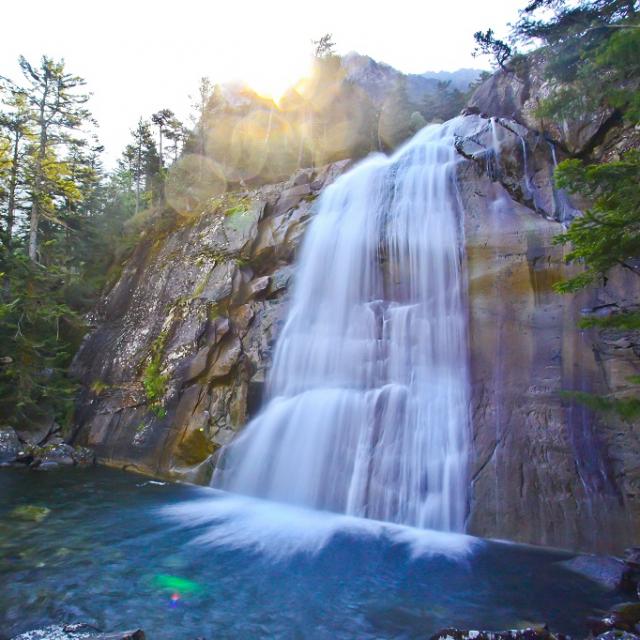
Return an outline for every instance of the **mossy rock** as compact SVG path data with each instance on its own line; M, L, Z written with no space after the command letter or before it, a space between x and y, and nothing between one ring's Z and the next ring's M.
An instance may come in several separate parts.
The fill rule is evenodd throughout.
M190 466L198 464L202 462L206 459L215 451L216 447L206 436L203 429L196 429L180 442L177 449L176 457L180 462Z

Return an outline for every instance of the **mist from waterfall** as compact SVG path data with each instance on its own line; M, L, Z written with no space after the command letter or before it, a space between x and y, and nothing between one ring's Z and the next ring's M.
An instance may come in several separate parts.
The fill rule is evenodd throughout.
M325 190L318 203L318 211L308 229L297 265L295 285L289 315L277 341L262 412L222 452L211 483L228 491L376 519L448 531L463 531L467 504L467 453L469 445L469 380L461 213L454 171L459 157L454 148L454 121L425 128L390 158L379 154L367 158Z

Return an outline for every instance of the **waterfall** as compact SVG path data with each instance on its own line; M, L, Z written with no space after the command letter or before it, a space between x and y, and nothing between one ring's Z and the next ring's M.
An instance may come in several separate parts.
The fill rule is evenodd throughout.
M278 339L267 383L265 406L232 443L223 448L211 484L230 491L370 518L442 530L463 531L466 511L469 394L467 332L461 215L454 170L459 157L454 148L454 121L425 128L390 158L379 154L368 157L323 192L301 249L289 315Z
M562 189L554 189L553 193L557 211L557 219L566 228L569 222L581 213L572 204L566 192ZM557 153L554 143L548 140L547 143L550 148L554 169L558 167Z

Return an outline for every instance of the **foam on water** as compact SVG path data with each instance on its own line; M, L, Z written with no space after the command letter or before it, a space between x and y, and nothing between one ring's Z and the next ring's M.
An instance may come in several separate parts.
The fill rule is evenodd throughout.
M187 501L161 508L159 513L180 526L193 527L199 531L191 544L232 549L254 551L264 556L277 560L299 553L316 554L326 547L336 535L352 536L362 540L382 539L387 542L405 545L411 557L442 555L455 559L462 559L482 542L478 539L466 535L427 530L311 509L216 491L214 496Z

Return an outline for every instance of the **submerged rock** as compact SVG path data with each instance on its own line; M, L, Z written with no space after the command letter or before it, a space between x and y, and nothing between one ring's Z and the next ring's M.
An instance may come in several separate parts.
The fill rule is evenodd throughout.
M31 505L22 505L15 508L10 512L10 516L17 519L39 523L46 518L51 511L49 508L43 506Z
M627 569L624 562L616 558L604 556L582 555L557 563L561 566L573 572L581 575L597 583L610 590L616 590L623 587Z

